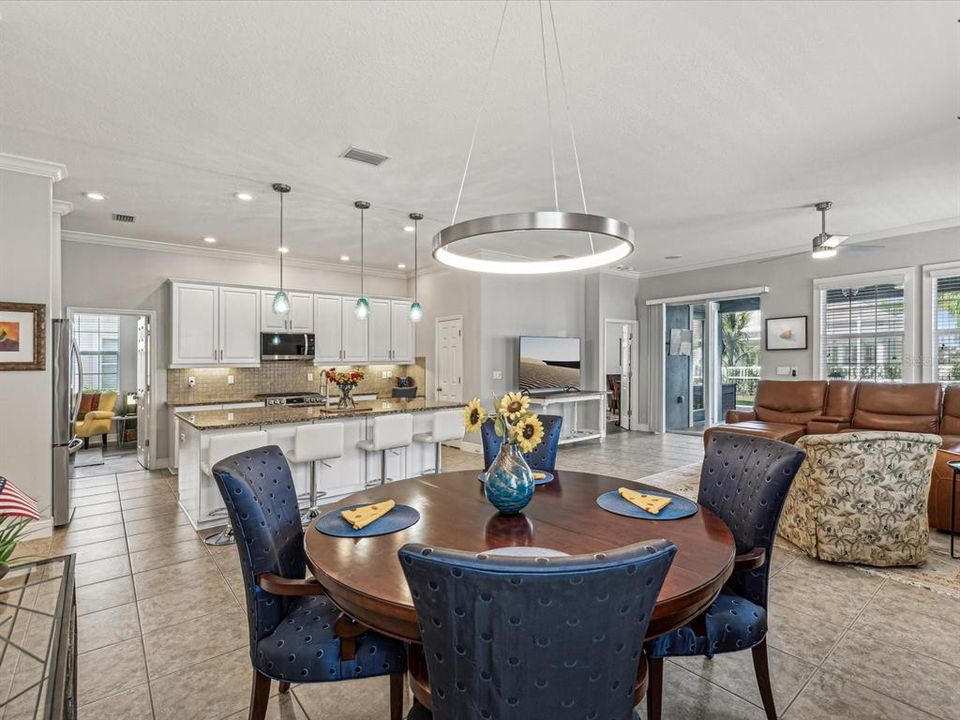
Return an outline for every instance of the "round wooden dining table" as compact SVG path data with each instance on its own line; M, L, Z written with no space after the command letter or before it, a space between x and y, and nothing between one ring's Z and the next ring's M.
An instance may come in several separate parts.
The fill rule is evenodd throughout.
M597 496L625 485L638 486L618 478L583 472L556 471L553 482L537 487L535 495L521 515L503 516L486 500L477 469L424 476L372 488L330 506L331 511L353 504L390 500L417 508L421 519L406 530L365 538L334 538L308 526L304 539L308 567L333 601L348 615L378 632L419 644L415 609L397 554L402 545L416 543L477 553L510 546L546 548L572 555L599 552L657 538L668 538L679 549L662 587L648 630L648 639L670 631L695 618L712 602L731 573L735 554L735 543L727 526L709 510L699 506L697 514L683 519L659 521L630 518L607 512L596 504Z

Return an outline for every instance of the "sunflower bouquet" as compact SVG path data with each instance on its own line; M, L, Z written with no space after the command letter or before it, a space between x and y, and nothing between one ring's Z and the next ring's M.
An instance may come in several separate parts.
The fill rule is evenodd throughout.
M494 413L489 414L476 397L468 403L464 412L464 427L471 432L477 432L487 419L492 419L496 434L505 442L517 446L522 453L530 453L539 445L543 438L544 432L543 425L538 416L529 410L530 401L529 397L518 392L507 393L500 399L494 393L493 398Z

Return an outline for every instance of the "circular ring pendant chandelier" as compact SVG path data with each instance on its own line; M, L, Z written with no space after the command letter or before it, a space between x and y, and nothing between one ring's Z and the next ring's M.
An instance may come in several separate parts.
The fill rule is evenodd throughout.
M451 223L433 237L433 257L439 262L448 266L468 271L503 274L542 274L568 272L608 266L632 254L635 248L633 229L626 223L616 218L588 213L582 175L553 10L552 0L546 1L556 56L582 204L582 212L560 211L547 53L547 43L543 0L539 2L541 44L555 210L492 215L459 222L457 217L469 168L476 142L480 119L491 85L492 73L504 25L509 0L505 0L489 66L480 111L476 119ZM522 247L517 255L511 254L511 259L491 259L490 254L503 257L503 252L485 252L480 239L486 236L551 232L585 233L586 240L583 254L571 255L568 247L550 259L535 259L524 256ZM616 241L612 247L598 250L593 235L599 235ZM471 241L474 253L459 251L463 241Z

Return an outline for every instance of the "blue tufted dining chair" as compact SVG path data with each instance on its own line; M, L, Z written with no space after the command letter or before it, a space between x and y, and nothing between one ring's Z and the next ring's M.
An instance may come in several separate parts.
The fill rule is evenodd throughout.
M265 716L272 678L280 681L280 692L287 692L291 683L315 683L390 675L391 720L402 719L403 686L406 658L403 644L370 631L339 611L314 579L303 579L306 573L304 542L297 497L287 460L278 446L267 446L230 456L215 465L212 472L223 497L236 538L245 590L250 642L250 657L254 668L249 719L260 720Z
M715 654L750 649L764 709L769 720L777 720L770 679L766 643L767 621L766 607L772 548L781 511L794 478L806 454L792 445L762 437L718 432L709 439L701 472L698 502L721 518L733 533L737 552L732 575L708 609L688 624L647 643L646 650L649 661L649 682L647 696L647 720L660 720L664 657L705 655L709 658Z
M587 717L620 720L634 718L635 694L644 636L662 584L677 549L667 540L654 540L599 554L543 558L479 554L408 544L399 550L400 560L415 604L431 690L432 717L436 720L482 719L511 720L582 720ZM431 712L417 702L407 720L429 719Z
M553 472L555 468L563 417L554 415L538 415L544 427L544 436L540 443L529 453L524 453L523 456L531 469ZM486 419L481 427L481 435L482 439L485 469L489 468L499 452L503 440L497 436L492 419Z

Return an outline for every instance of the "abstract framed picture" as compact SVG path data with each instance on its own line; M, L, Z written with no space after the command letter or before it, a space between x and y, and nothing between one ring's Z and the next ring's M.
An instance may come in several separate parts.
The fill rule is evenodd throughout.
M766 340L765 349L769 351L784 350L806 350L808 346L807 332L808 316L795 316L793 317L767 318L765 325L765 336Z
M45 369L45 305L39 304L0 302L0 371L33 371Z

